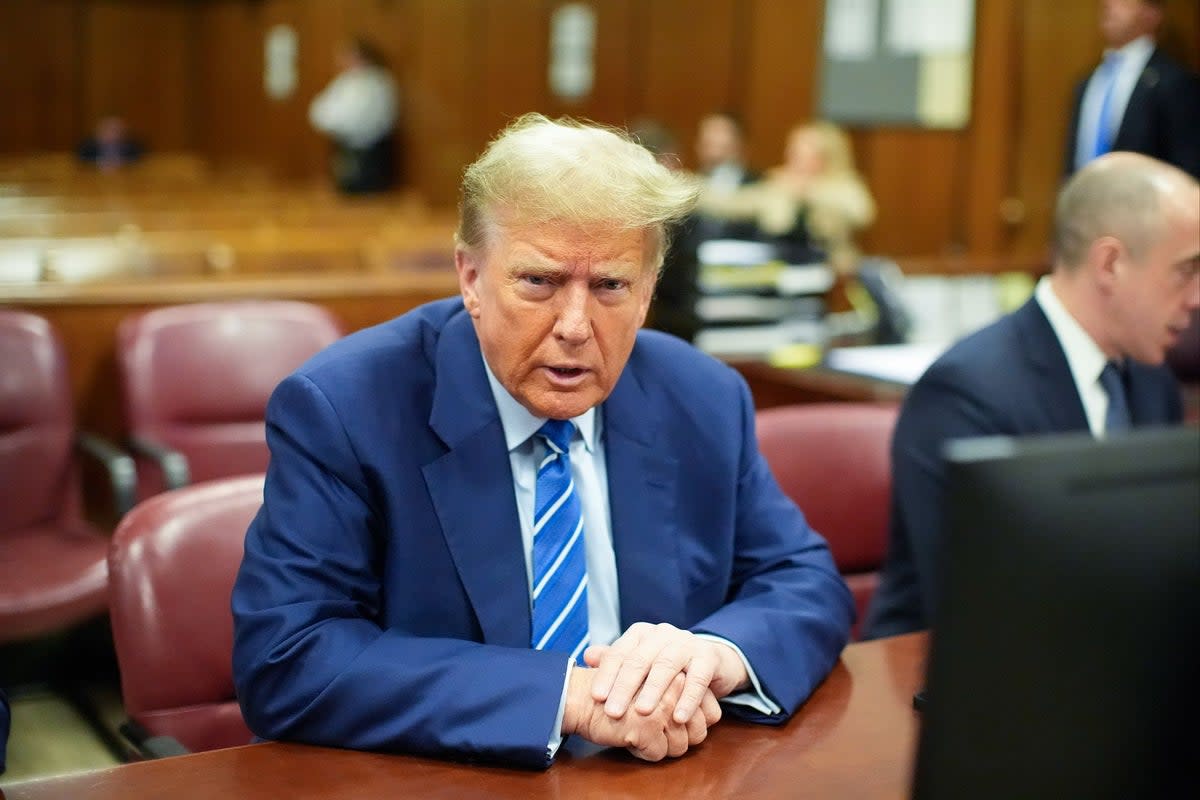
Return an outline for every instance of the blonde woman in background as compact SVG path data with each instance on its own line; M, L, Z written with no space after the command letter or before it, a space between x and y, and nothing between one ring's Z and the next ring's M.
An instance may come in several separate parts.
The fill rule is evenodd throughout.
M769 170L762 181L731 191L707 190L700 200L703 213L721 218L754 220L764 239L777 245L782 260L797 263L823 259L840 272L851 272L858 257L853 236L875 219L875 206L869 191L855 169L849 137L836 125L821 120L794 127L787 139L783 164Z

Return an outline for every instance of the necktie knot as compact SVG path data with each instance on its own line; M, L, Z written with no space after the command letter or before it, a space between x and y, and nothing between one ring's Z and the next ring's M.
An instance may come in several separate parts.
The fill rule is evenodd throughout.
M574 423L569 420L562 420L548 419L539 429L537 434L545 439L557 453L569 453L569 445L575 429Z

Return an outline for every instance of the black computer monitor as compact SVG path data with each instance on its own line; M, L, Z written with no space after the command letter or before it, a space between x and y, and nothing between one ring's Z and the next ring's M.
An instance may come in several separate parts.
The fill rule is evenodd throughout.
M1200 797L1200 515L1200 429L1138 431L1099 442L1087 436L964 440L948 446L948 523L942 594L933 629L913 791L920 800L947 798L1105 798Z

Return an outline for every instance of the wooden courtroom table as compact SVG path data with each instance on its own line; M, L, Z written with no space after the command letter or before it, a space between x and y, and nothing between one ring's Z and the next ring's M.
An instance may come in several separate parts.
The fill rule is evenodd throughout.
M277 743L259 744L10 785L0 790L1 800L139 800L143 798L271 800L300 800L491 797L496 798L744 798L892 799L907 798L917 725L910 698L922 683L927 640L925 633L850 645L835 669L794 718L780 728L725 721L712 728L707 741L683 757L654 764L640 762L619 749L584 758L560 757L555 765L543 772L464 764L417 757L376 754Z

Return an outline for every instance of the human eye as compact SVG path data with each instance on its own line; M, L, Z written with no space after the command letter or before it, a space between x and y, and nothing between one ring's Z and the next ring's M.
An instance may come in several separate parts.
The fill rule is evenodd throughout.
M629 286L629 282L623 279L617 278L603 278L596 282L597 289L607 292L618 292L624 290Z

